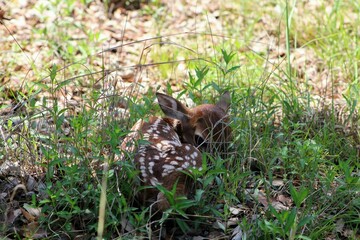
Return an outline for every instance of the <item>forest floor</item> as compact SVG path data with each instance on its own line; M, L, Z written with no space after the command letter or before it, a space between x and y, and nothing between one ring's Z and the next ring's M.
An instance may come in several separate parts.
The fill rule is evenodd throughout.
M137 7L137 1L109 1L123 4L116 7L99 0L91 1L24 0L0 1L0 213L0 230L7 237L86 239L96 236L101 176L94 173L105 158L113 159L118 142L137 119L148 117L154 110L154 92L159 91L177 95L189 105L214 100L221 90L232 90L232 125L235 137L234 146L239 152L226 162L235 164L239 171L228 169L213 162L214 171L204 174L201 189L205 196L194 205L203 209L196 215L203 217L197 222L175 220L182 233L175 235L180 239L187 239L188 234L183 234L199 224L207 225L206 231L193 231L192 239L239 239L243 237L272 239L276 237L293 239L297 236L310 239L320 237L326 239L355 239L360 237L359 209L359 159L360 146L357 110L360 97L358 68L360 60L360 29L359 6L356 2L326 1L189 1L144 1ZM107 221L108 238L119 237L150 236L148 210L134 211L126 204L110 208ZM108 201L120 199L119 195L109 193ZM172 210L181 215L183 208ZM98 184L89 184L94 178ZM114 122L122 127L116 129Z

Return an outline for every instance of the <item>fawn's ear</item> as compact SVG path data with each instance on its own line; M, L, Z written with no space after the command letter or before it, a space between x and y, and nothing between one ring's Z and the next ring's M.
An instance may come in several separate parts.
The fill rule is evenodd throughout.
M172 97L165 94L160 93L156 93L159 105L166 116L177 119L181 121L187 121L189 118L189 111L187 107L177 100Z
M220 98L219 102L215 105L219 107L226 112L229 110L230 104L230 95L229 91L226 91Z

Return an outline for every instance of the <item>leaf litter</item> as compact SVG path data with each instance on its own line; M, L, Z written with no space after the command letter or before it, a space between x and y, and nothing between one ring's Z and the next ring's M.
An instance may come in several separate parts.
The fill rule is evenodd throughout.
M100 54L94 53L92 59L85 60L85 64L91 65L97 73L91 74L98 80L94 85L87 76L81 81L74 77L74 84L51 95L47 92L39 92L34 97L38 99L45 98L53 98L58 100L62 109L72 105L74 114L81 109L82 96L90 94L94 87L104 88L104 96L120 92L139 95L146 93L150 89L164 88L169 80L176 91L181 87L176 80L187 77L186 64L179 56L179 63L174 74L163 80L154 83L153 79L160 79L157 69L158 64L146 59L150 46L167 43L173 44L197 37L203 32L210 33L204 45L193 51L210 51L213 45L219 44L229 34L226 30L226 22L235 22L239 24L239 32L245 32L246 24L254 19L246 19L244 15L233 14L236 8L228 3L216 3L210 4L206 1L187 1L183 4L178 1L174 4L164 1L155 11L160 12L159 18L144 13L146 6L142 9L130 11L123 8L115 9L109 16L101 1L93 2L86 7L76 2L71 14L63 20L95 32L99 30L99 41L95 43L89 42L91 48L100 50ZM86 33L79 28L57 33L68 35L69 46L60 44L55 54L48 54L52 49L43 36L43 32L34 30L47 30L49 39L60 40L56 35L51 36L51 24L59 18L54 13L54 9L47 8L47 1L26 0L10 2L0 1L0 21L5 27L0 27L1 55L0 81L3 92L0 96L0 116L16 124L15 118L21 109L22 103L17 102L16 97L27 94L25 86L31 86L35 81L47 85L51 83L46 76L39 81L37 73L38 69L50 68L53 63L63 66L66 59L62 56L64 51L72 50L80 40L89 41ZM6 226L10 226L23 236L35 238L44 238L48 236L47 231L39 226L38 220L41 210L28 204L31 200L31 193L39 196L38 200L46 199L42 168L25 165L15 160L23 158L19 156L6 156L0 163L0 199L2 210L5 205L5 216L1 220ZM310 48L292 48L291 62L300 79L307 80L312 92L326 102L332 99L339 100L339 105L344 105L341 99L347 85L345 73L339 72L334 82L328 80L332 75L323 59L319 58ZM255 24L254 38L249 41L249 45L239 52L250 50L267 54L269 62L280 67L285 63L284 58L286 54L284 33L278 33L278 25L272 23L273 16L265 13ZM280 189L284 184L280 175L280 178L273 181L273 186L279 190L271 198L267 198L263 190L251 188L245 190L245 195L249 197L252 206L259 204L265 210L271 205L277 210L287 210L293 206L291 198ZM251 208L245 205L230 206L231 217L228 222L217 222L215 229L233 228L229 236L233 239L241 239L247 233L235 224L245 216L256 218ZM53 123L44 119L36 119L27 126L36 123L38 133L42 133L45 139L48 133L53 131ZM120 99L116 106L118 113L122 118L125 114L126 102ZM315 1L309 1L308 7L304 9L314 12L319 7ZM8 140L14 132L7 132L1 127L2 140ZM336 230L346 235L343 223L339 220L336 224ZM102 86L102 67L105 61L107 76ZM62 127L64 136L70 134L70 128L66 124ZM264 8L278 11L278 6L268 6L264 4ZM153 27L162 24L161 35ZM74 75L64 69L65 79ZM223 236L221 232L214 230L210 235ZM317 19L307 18L307 24L315 23ZM46 10L41 13L35 9L45 6ZM350 15L344 21L350 23L354 16ZM76 49L77 55L82 58L81 50ZM61 13L63 6L55 10ZM194 239L203 238L195 235ZM25 123L19 122L19 126Z

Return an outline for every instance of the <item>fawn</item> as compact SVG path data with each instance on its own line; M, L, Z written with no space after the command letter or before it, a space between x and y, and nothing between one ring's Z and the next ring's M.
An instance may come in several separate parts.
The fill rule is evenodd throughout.
M134 162L137 168L140 172L140 178L144 186L156 186L160 184L170 191L176 183L176 195L190 195L194 184L191 178L184 171L191 172L192 167L201 170L202 164L202 156L201 151L210 153L219 152L226 152L228 144L230 140L231 130L229 126L227 113L230 103L230 95L227 91L220 98L217 104L205 104L197 106L193 108L189 108L177 100L170 96L160 93L156 94L159 105L166 116L162 118L151 116L148 121L140 120L132 127L131 133L127 135L120 147L123 152L136 152ZM159 210L164 210L168 208L169 204L165 196L156 188L146 188L142 194L142 201L147 202L154 202L156 199L156 205ZM142 138L147 143L137 146L136 141Z

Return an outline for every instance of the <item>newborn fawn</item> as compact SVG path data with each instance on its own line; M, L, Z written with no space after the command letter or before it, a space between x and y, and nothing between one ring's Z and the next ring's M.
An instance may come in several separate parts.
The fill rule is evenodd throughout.
M137 168L140 172L140 178L144 186L154 186L154 188L147 188L141 193L140 198L145 202L152 202L156 201L156 205L159 210L164 210L169 207L169 203L163 193L156 188L157 185L161 185L168 190L172 190L176 184L176 195L189 195L193 189L194 182L187 172L191 173L191 169L195 168L201 170L202 164L202 156L201 152L207 152L211 154L218 153L226 153L228 145L230 140L231 130L229 126L227 113L230 102L230 95L227 91L220 98L217 104L203 104L190 109L177 100L170 96L160 93L156 94L159 105L166 116L162 118L160 117L151 116L148 121L140 120L132 127L131 133L127 135L120 147L123 152L135 152L134 162ZM141 139L146 141L136 143Z

